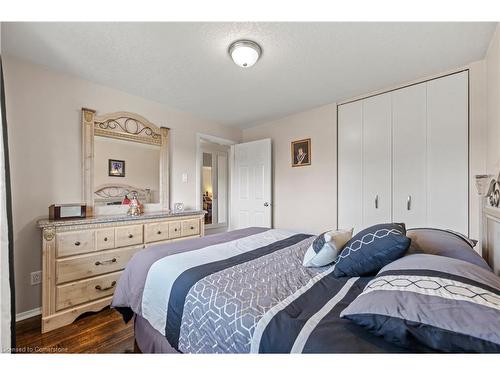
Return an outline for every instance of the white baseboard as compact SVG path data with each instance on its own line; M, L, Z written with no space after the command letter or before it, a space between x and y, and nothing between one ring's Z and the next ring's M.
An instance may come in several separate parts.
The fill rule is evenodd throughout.
M41 307L39 307L37 308L23 312L16 314L16 322L18 322L29 318L34 317L38 315L41 315Z

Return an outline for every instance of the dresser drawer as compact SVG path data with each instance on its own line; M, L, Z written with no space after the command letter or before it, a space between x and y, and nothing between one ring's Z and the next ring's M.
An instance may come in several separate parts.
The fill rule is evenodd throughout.
M186 220L182 221L182 228L181 230L183 238L185 236L190 236L197 235L200 233L199 220L197 219L193 219L189 220Z
M143 241L143 225L130 225L132 226L117 227L115 234L116 234L115 241L116 247L133 246L131 245L141 244Z
M90 277L112 272L124 269L127 263L136 252L141 250L141 248L135 247L104 251L97 253L82 255L64 259L60 259L56 261L56 284L58 284Z
M169 225L169 238L177 238L181 236L181 222L170 222Z
M144 234L146 243L167 240L169 237L169 224L166 222L161 222L159 223L152 223L144 225Z
M96 249L99 250L113 249L115 246L115 229L113 228L106 228L104 229L100 229L96 230Z
M60 310L77 305L102 298L113 294L121 272L114 272L116 273L109 274L62 285L56 287L56 310Z
M92 229L88 231L80 231L70 232L56 233L56 242L57 256L62 257L95 251L95 233Z

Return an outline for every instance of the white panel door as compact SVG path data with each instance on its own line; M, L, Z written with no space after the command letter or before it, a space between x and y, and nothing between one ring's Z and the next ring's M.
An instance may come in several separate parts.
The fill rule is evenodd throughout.
M239 144L232 146L234 157L234 172L231 177L232 182L231 229L238 229L252 226L271 227L272 223L271 216L271 196L272 192L271 177L271 139L264 139L262 140Z
M391 184L391 119L392 115L391 110L391 93L376 96L363 100L363 179L362 183L363 187L363 228L380 223L391 222L392 199Z
M427 158L428 225L432 227L451 229L468 235L468 72L463 72L427 82Z
M393 117L393 222L404 222L408 228L427 227L426 175L426 84L424 83L395 91L392 95Z
M363 226L362 171L362 123L363 119L362 106L362 100L338 106L338 228L354 228L357 233Z

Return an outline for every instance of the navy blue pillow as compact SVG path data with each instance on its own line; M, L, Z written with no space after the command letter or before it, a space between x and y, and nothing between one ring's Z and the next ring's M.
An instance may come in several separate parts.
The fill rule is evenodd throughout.
M400 223L391 223L387 224L378 224L363 230L357 234L345 245L337 259L333 274L337 277L351 276L350 277L370 275L377 273L384 266L398 259L404 255L411 243L411 239L406 236L406 229L404 224Z

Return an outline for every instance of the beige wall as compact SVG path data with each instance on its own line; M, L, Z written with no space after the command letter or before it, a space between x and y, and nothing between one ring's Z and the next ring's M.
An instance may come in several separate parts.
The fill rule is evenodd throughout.
M273 221L274 227L290 229L312 233L316 233L337 227L336 182L336 104L331 104L254 127L243 131L244 142L265 138L271 138L273 150ZM311 138L311 166L291 168L291 157L290 142L305 138Z
M498 26L490 44L486 57L487 85L487 135L487 172L496 176L500 170L500 26Z
M96 110L100 113L127 111L139 113L157 125L171 127L170 153L171 173L171 202L184 202L187 207L195 207L197 202L195 181L196 157L196 132L239 141L242 134L239 129L230 128L197 118L188 114L169 109L164 105L77 78L55 72L34 64L6 57L4 63L11 166L15 252L15 266L17 311L22 312L39 307L41 302L40 286L30 286L30 272L41 270L41 236L36 227L36 220L48 214L48 206L53 203L81 202L81 144L80 111L83 106ZM188 173L188 183L182 183L182 173Z
M244 142L269 137L273 142L274 195L273 215L275 227L287 228L316 233L336 227L336 212L337 208L336 187L337 164L336 159L336 104L331 104L260 125L243 131ZM470 78L470 195L470 237L478 238L479 229L478 200L475 188L474 175L484 173L486 162L486 65L483 60L469 64ZM290 141L310 137L312 144L312 165L293 169L290 164ZM304 212L308 213L306 220L300 220Z

